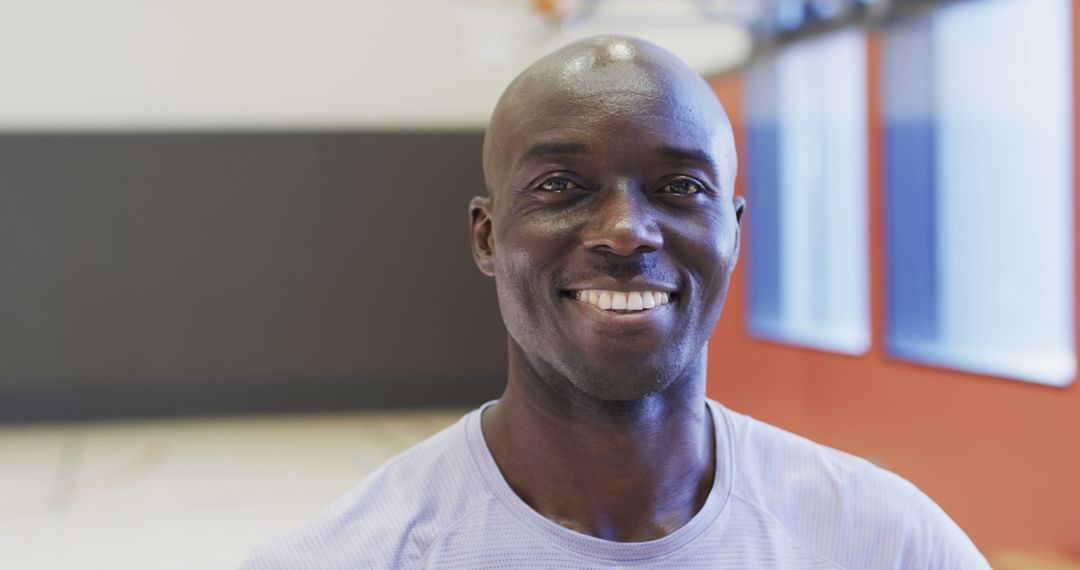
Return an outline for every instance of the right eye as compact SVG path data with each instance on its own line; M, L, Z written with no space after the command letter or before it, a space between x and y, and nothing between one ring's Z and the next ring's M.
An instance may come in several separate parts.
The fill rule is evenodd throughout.
M545 180L537 188L537 190L546 192L557 193L580 189L581 187L569 179L561 177L554 177Z

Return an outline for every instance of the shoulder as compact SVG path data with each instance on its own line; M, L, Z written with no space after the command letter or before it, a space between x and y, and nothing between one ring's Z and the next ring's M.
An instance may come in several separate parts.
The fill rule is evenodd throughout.
M263 544L253 552L243 566L244 570L345 568L352 569L409 567L410 563L421 559L426 549L439 534L467 513L484 493L484 486L474 466L466 431L470 414L431 438L392 459L335 502L318 517Z
M733 497L783 529L806 548L844 568L990 568L968 537L934 501L908 481L861 458L823 445L741 414L724 410L730 424L733 465Z

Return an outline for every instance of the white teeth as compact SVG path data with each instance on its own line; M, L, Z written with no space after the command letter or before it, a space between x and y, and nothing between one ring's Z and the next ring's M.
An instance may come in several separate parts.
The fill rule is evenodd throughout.
M641 291L627 292L600 290L587 290L585 291L576 291L573 296L579 301L597 306L602 310L637 311L647 310L670 303L670 294L666 292L652 291Z

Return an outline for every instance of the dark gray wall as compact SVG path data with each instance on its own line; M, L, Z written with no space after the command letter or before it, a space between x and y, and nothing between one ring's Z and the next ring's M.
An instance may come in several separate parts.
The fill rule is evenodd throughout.
M468 405L499 395L505 367L505 334L498 316L493 283L474 269L468 247L467 201L484 190L480 164L481 132L459 133L147 134L5 134L0 142L0 421L423 405Z

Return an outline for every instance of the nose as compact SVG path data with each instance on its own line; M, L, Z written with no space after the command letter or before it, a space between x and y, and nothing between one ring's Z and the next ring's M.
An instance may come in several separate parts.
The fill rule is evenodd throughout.
M655 217L655 209L645 194L631 184L622 184L606 193L605 197L596 203L588 223L582 233L583 246L590 251L603 252L626 256L659 250L662 245L662 236Z

